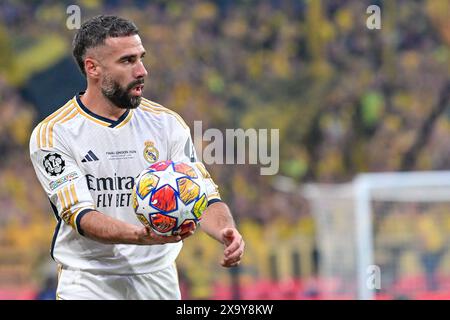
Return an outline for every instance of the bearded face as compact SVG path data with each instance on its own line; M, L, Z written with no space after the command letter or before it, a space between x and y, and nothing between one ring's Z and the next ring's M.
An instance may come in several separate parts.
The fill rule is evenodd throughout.
M117 107L123 109L136 109L140 105L142 94L143 85L145 80L143 78L130 82L126 87L122 87L119 82L113 79L110 75L106 75L102 80L101 90L103 95Z

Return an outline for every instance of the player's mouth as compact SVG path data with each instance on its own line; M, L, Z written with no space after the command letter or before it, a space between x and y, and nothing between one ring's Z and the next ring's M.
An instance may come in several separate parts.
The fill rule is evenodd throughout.
M131 89L131 92L136 95L142 95L142 93L144 86L143 84L140 84L136 86Z

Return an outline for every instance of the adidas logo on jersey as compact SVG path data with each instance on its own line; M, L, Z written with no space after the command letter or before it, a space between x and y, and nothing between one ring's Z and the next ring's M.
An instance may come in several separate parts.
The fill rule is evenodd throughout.
M89 151L82 160L81 162L84 162L99 161L98 157L90 150Z

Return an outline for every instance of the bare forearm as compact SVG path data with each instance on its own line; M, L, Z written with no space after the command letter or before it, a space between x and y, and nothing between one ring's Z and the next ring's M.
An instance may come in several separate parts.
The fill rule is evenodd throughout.
M111 244L138 244L139 237L138 235L140 228L131 224L118 220L96 211L91 211L82 217L80 224L85 236L91 239L102 243Z
M207 208L203 214L200 226L206 233L212 237L222 243L222 238L220 233L222 229L227 228L235 228L235 223L230 211L228 207L225 203L221 202L217 202L212 204Z
M209 235L224 245L224 254L220 264L225 267L234 267L239 265L244 252L245 243L241 235L237 229L230 211L227 205L221 202L217 202L209 206L203 215L200 225L203 230Z

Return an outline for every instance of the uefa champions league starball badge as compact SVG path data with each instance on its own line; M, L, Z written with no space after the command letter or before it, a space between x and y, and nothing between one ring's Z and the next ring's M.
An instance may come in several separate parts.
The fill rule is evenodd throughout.
M154 142L147 140L149 141L145 141L145 146L143 154L145 159L150 163L152 164L156 162L158 160L159 156L159 152L154 145Z

